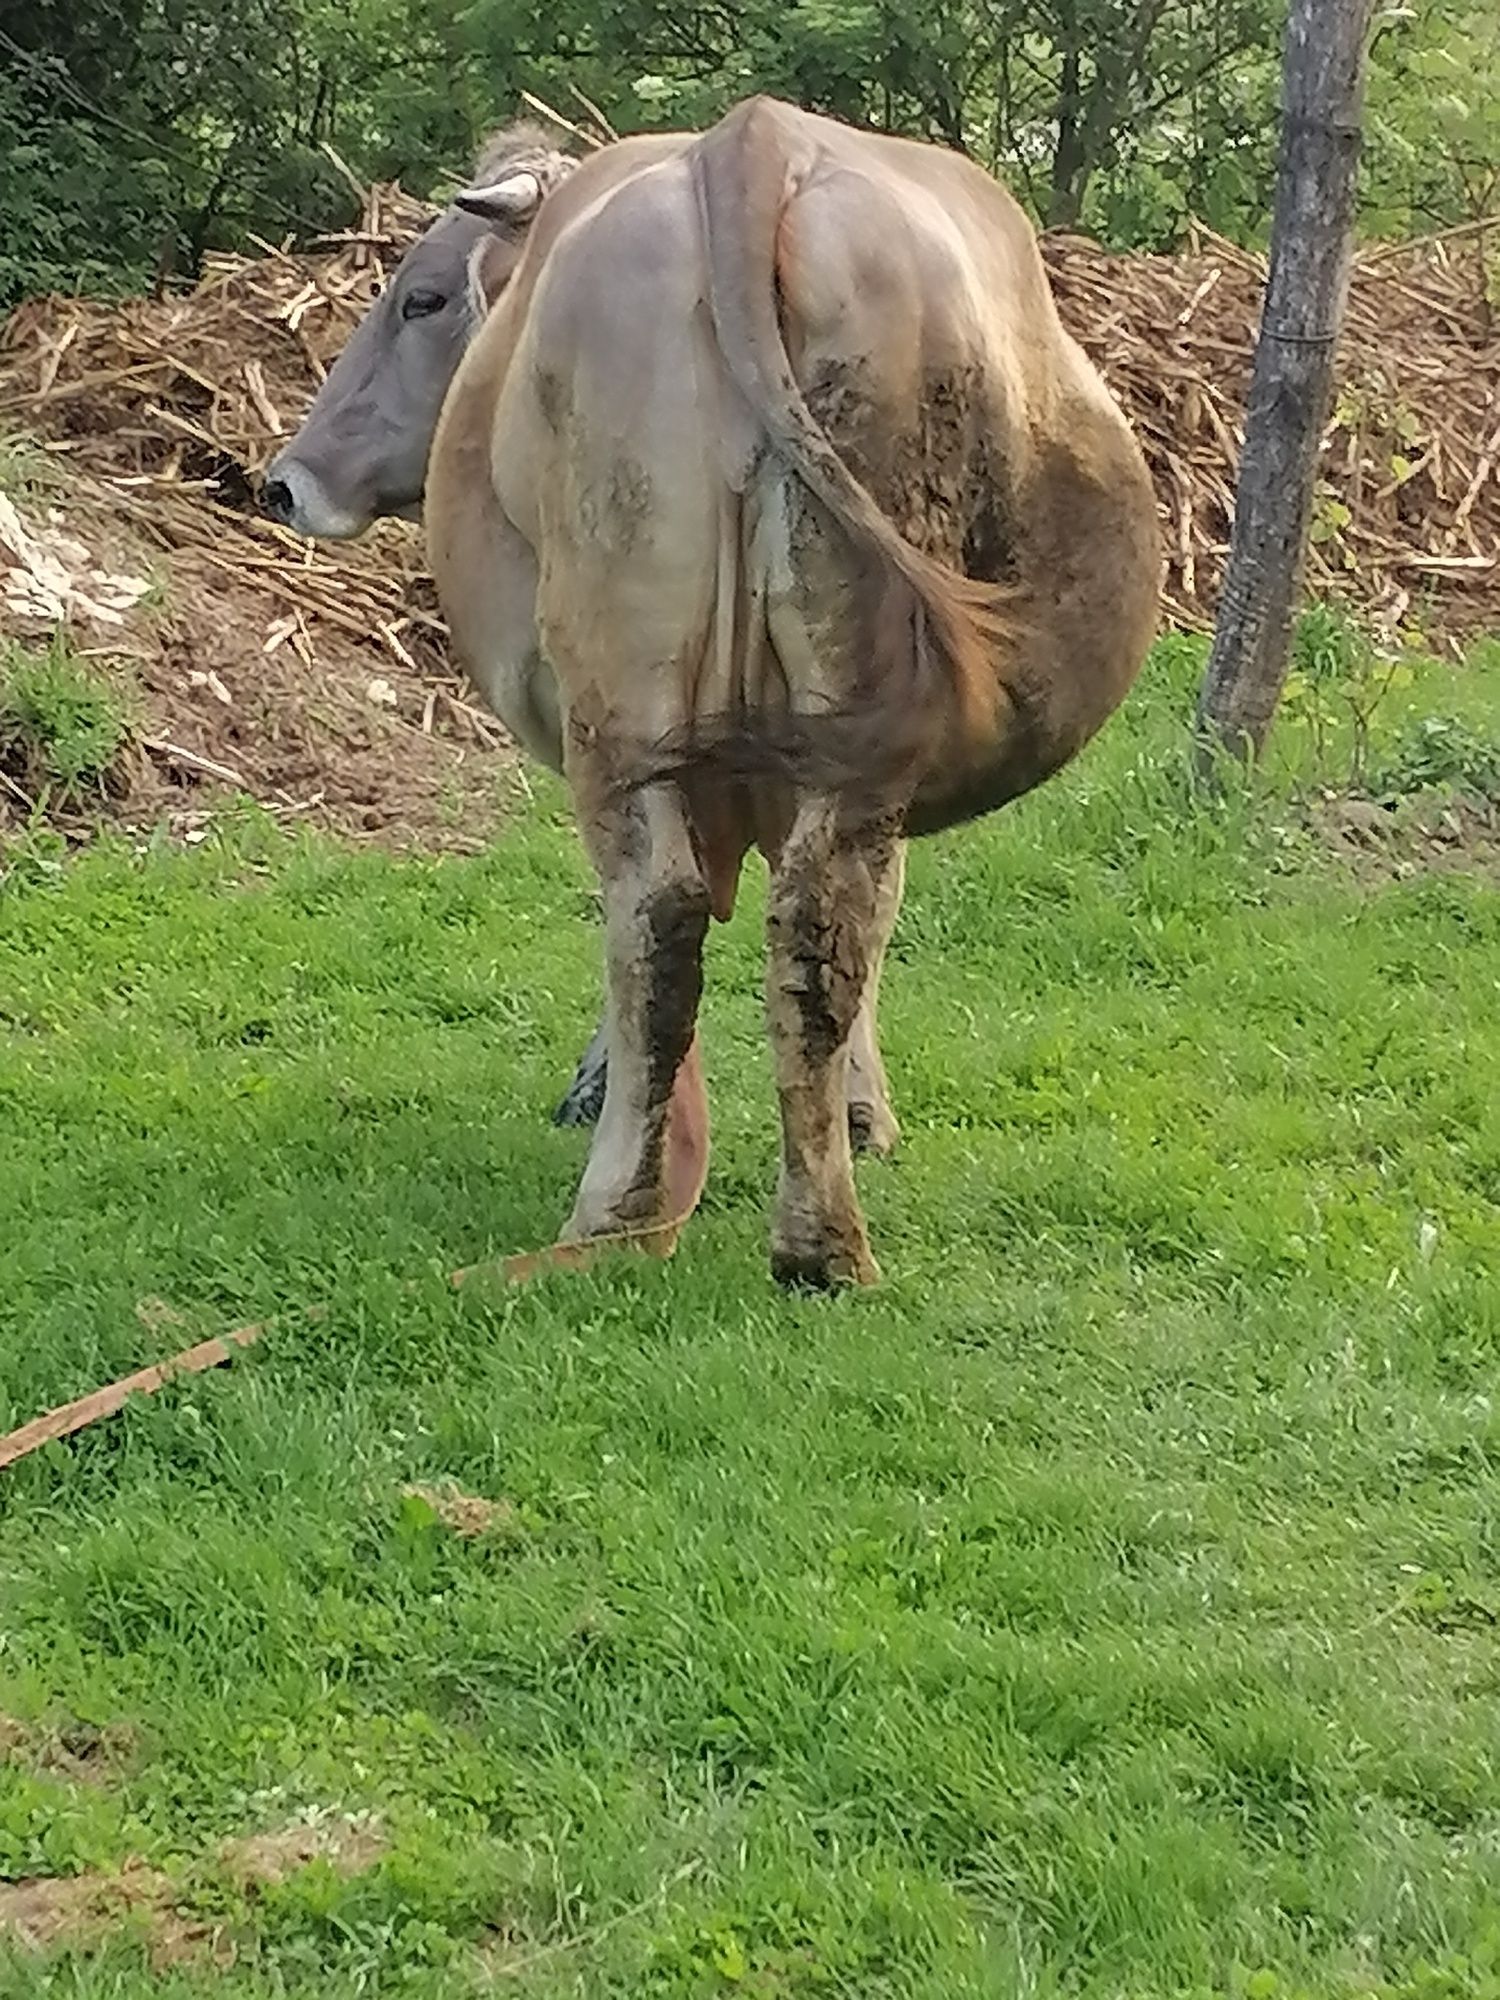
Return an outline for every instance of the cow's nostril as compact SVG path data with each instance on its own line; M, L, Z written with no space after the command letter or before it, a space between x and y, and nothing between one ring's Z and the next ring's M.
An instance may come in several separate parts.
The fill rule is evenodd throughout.
M261 504L264 511L273 519L283 525L289 525L293 516L294 504L290 486L284 479L272 478L263 483L261 491Z

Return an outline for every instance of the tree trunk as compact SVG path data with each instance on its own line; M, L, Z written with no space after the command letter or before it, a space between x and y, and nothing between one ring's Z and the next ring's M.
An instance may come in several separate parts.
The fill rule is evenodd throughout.
M1208 770L1220 749L1246 761L1263 748L1286 675L1294 604L1301 579L1319 450L1330 407L1338 339L1347 297L1367 34L1373 0L1290 0L1283 67L1283 115L1268 280L1254 362L1231 545L1214 641L1196 716L1200 770Z
M196 283L202 274L202 261L208 238L230 180L240 141L237 135L225 152L207 195L189 224L186 241L187 255L187 275Z
M1086 165L1083 137L1083 105L1080 58L1077 49L1070 46L1063 55L1056 112L1057 133L1054 147L1046 222L1048 227L1075 227L1081 215Z

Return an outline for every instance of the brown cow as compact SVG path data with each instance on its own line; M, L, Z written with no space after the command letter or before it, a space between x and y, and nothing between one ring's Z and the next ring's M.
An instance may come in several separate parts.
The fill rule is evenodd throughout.
M851 1034L870 998L900 894L902 840L999 807L1058 771L1118 705L1137 672L1158 618L1159 551L1153 494L1139 449L1096 373L1059 323L1030 227L1014 202L978 167L947 151L858 131L758 98L703 135L630 141L592 156L550 193L516 178L459 201L511 231L519 206L536 213L524 255L454 376L426 470L431 564L459 653L524 741L564 734L566 771L605 896L609 1041L607 1099L564 1242L635 1240L665 1252L698 1197L707 1160L707 1112L695 1034L709 916L728 916L744 854L757 844L771 865L767 1002L783 1128L771 1263L784 1281L870 1282L876 1274L854 1185L845 1105Z
M263 506L280 523L312 538L337 540L360 536L381 515L420 518L428 457L441 407L463 352L519 262L529 226L542 197L577 165L534 125L520 122L490 135L475 164L475 186L437 218L403 258L393 280L370 307L324 381L295 437L268 467L261 491ZM878 1046L874 981L850 1045L848 1119L855 1150L888 1153L898 1138ZM496 678L479 686L528 752L553 770L562 771L563 749L558 701L546 675L533 674L520 686L502 658ZM565 1125L594 1123L602 1110L607 1072L607 1031L601 1024L587 1046L553 1120ZM618 156L634 170L646 159L680 152L689 138L671 135L630 142Z

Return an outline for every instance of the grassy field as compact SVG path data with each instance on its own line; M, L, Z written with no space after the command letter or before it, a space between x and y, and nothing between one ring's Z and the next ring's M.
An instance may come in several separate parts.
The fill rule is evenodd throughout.
M450 1268L550 1240L567 1207L584 1142L545 1121L595 1015L598 965L591 887L556 791L543 791L490 857L438 863L294 843L250 818L192 851L20 852L0 899L0 1428L229 1324L276 1316L259 1349L0 1475L0 1880L41 1879L58 1934L51 1957L0 1956L2 1996L419 1996L961 1996L1379 1995L1477 2000L1500 1990L1500 888L1471 874L1336 863L1278 807L1188 811L1175 768L1196 657L1168 645L1126 713L1066 779L997 822L920 852L887 983L885 1039L907 1140L898 1161L861 1172L884 1287L834 1302L781 1297L765 1270L774 1127L758 1003L760 882L713 947L705 1025L717 1123L709 1197L677 1260L456 1296ZM1388 743L1439 709L1475 742L1500 735L1500 658L1476 674L1433 669L1394 705ZM450 1527L444 1485L497 1504L478 1536Z

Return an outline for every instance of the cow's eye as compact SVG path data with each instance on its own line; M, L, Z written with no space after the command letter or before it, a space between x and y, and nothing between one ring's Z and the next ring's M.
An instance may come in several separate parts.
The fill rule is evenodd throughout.
M406 294L401 307L403 320L410 320L432 315L442 310L448 301L443 294L427 290L416 290Z

